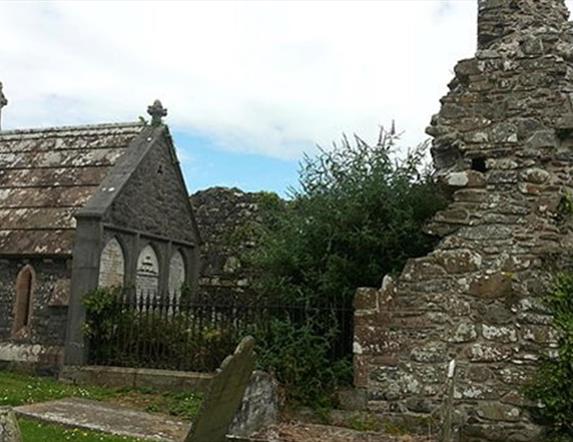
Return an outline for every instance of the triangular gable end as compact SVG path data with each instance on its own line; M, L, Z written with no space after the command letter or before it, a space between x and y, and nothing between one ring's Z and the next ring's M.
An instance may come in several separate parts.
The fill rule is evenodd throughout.
M148 127L131 143L126 153L108 175L94 196L78 214L78 217L96 217L115 227L125 228L185 242L199 244L200 236L189 200L187 190L169 131L166 125L156 127Z

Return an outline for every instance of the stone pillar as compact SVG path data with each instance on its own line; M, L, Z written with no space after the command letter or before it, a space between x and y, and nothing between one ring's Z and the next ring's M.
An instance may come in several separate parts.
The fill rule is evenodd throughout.
M22 438L18 424L14 413L11 408L7 407L0 407L0 442L22 442Z
M100 255L102 248L102 239L103 235L100 217L86 216L78 217L73 255L71 291L70 303L68 309L67 327L65 353L65 365L82 365L86 363L87 351L82 327L85 321L85 308L82 302L85 294L96 288L98 283Z
M558 27L568 20L569 14L564 0L478 0L478 49L485 49L498 40L518 30L542 24L553 27Z

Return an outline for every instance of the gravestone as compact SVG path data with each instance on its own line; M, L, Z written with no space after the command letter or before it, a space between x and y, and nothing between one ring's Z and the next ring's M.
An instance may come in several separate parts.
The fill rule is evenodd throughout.
M252 374L250 382L245 392L242 403L228 431L228 433L235 437L246 437L264 428L276 423L278 419L279 407L277 390L278 384L271 374L260 371L256 371Z
M22 442L22 438L18 424L14 413L11 408L7 407L0 407L0 442Z
M193 424L184 442L226 442L228 430L241 404L246 389L255 366L254 341L253 337L245 337L232 355L226 358L217 372L206 395L197 418Z

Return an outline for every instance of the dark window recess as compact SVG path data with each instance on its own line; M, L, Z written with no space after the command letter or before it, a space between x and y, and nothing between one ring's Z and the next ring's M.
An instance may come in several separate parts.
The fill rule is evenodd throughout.
M484 173L487 171L486 162L485 158L481 157L476 158L472 159L471 164L471 169L480 172Z

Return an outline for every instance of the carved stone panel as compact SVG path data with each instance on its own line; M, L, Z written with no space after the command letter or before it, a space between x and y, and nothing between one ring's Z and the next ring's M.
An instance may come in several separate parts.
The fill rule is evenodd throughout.
M122 247L121 246L117 239L113 238L107 244L102 252L100 259L100 269L98 285L101 287L116 287L123 286L125 273L125 259Z

